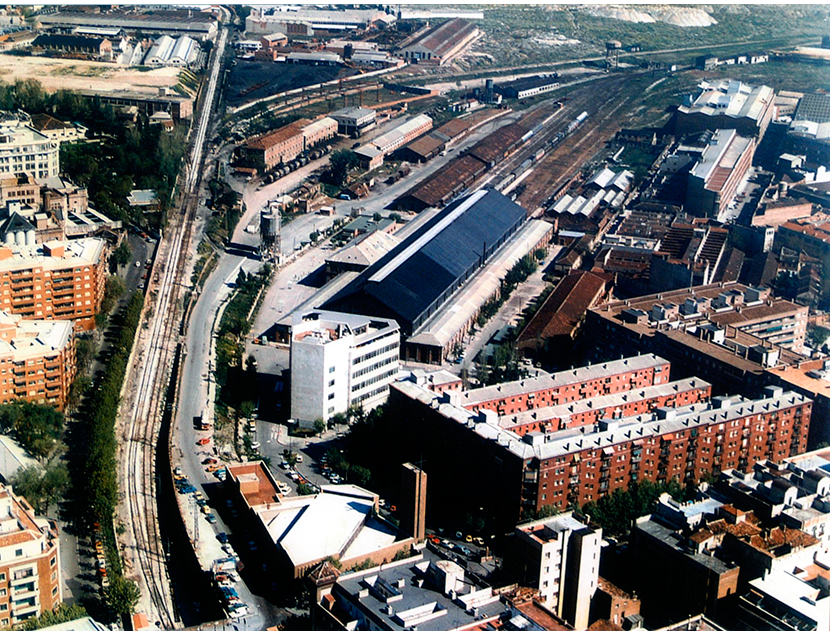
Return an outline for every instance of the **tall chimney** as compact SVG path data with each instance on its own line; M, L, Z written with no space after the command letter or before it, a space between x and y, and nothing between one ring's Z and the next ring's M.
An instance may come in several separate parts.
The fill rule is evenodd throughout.
M400 507L400 529L406 534L413 537L419 542L423 541L425 537L425 520L427 485L427 473L409 462L402 465Z

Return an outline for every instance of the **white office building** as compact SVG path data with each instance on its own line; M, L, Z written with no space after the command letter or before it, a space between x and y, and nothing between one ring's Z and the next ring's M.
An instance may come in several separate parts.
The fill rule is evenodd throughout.
M326 311L313 311L296 315L292 321L290 347L291 391L291 418L306 425L317 419L327 420L336 413L345 413L350 406L361 405L366 412L386 401L391 381L395 381L399 368L400 333L398 324L393 320Z
M2 112L0 116L0 177L24 173L38 179L42 179L58 176L60 171L59 162L59 141L50 138L31 127L27 115L22 117L12 113Z

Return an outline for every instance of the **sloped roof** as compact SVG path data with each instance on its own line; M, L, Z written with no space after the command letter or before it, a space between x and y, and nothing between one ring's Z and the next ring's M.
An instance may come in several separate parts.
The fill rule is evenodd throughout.
M553 292L546 300L538 312L527 324L517 338L519 342L531 341L540 338L547 338L570 334L609 282L610 276L588 272L575 272L562 279Z
M0 224L0 233L5 234L11 232L24 231L22 232L33 231L36 229L27 219L16 213L13 213Z
M392 318L410 333L440 307L447 298L513 233L519 228L526 218L526 211L496 190L480 190L450 205L378 262L374 264L323 307L331 309Z

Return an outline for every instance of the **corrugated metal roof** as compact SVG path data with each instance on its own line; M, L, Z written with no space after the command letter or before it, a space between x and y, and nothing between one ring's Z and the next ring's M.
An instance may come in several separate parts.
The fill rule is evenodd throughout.
M469 278L500 245L521 226L526 217L526 211L495 190L487 190L482 193L477 192L450 205L419 231L409 237L399 246L364 272L357 280L326 304L327 308L396 319L405 331L410 333L441 307L443 302Z

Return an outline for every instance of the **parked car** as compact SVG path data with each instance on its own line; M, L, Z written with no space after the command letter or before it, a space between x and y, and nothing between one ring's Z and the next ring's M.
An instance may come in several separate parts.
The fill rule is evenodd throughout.
M198 445L206 445L210 443L210 438L206 438L208 437L200 439L195 443Z
M218 521L213 513L208 513L206 516L206 520L211 524L214 524Z
M227 544L229 540L228 534L224 532L220 532L217 536L218 541L223 544Z

